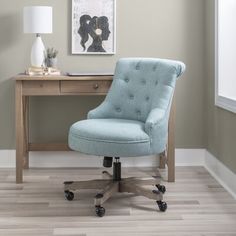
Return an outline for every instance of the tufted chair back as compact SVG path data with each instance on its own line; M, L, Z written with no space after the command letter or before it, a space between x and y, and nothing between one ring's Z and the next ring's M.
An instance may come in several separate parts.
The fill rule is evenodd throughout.
M103 108L100 113L101 118L112 118L136 120L145 122L151 110L157 108L163 111L167 111L170 106L171 99L174 91L176 80L183 72L186 66L182 63L177 61L159 59L149 58L126 58L118 60L112 85L102 105ZM92 115L93 110L88 116Z

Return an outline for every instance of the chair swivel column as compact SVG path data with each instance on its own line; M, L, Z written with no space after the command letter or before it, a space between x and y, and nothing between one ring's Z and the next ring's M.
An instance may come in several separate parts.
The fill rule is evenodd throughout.
M119 157L115 157L115 162L113 164L113 180L116 181L120 181L121 179L121 162L119 161L120 159Z

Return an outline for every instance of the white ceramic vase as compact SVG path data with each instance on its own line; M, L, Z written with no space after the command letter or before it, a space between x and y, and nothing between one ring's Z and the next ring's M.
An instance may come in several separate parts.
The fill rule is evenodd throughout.
M44 52L45 54L45 48L42 40L40 35L38 34L35 40L31 50L31 65L34 67L40 67L45 66L45 57Z

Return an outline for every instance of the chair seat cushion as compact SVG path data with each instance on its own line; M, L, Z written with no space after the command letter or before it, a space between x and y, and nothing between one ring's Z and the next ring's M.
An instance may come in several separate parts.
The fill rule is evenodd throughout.
M144 123L139 121L119 119L89 119L87 120L83 120L75 123L71 126L69 134L69 145L71 149L85 153L93 155L110 156L141 156L150 154L150 138L144 130Z

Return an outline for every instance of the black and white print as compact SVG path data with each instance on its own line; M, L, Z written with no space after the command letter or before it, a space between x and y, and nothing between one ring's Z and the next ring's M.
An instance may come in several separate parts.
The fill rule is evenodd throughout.
M115 54L115 0L72 0L72 54Z

